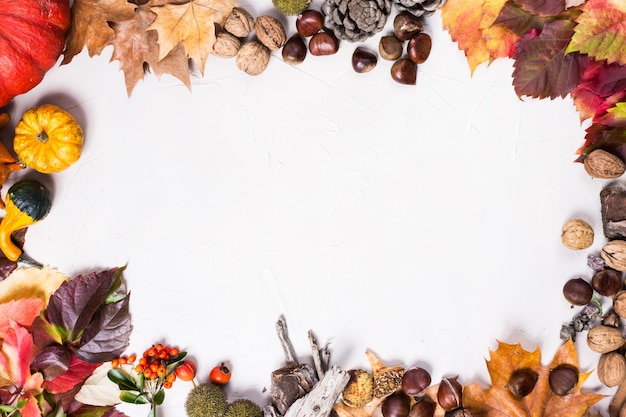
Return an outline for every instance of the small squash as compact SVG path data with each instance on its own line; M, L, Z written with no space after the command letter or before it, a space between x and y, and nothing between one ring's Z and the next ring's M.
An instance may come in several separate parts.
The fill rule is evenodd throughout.
M63 171L79 159L82 152L83 142L83 132L81 127L73 116L66 111L52 104L45 104L30 109L24 113L22 119L15 128L14 149L18 157L24 165L45 174Z
M0 248L8 260L16 262L21 258L23 254L21 249L15 245L11 238L11 234L16 231L34 224L46 217L50 210L52 201L50 192L44 185L35 180L22 180L12 185L8 190L6 196L6 214L0 223Z

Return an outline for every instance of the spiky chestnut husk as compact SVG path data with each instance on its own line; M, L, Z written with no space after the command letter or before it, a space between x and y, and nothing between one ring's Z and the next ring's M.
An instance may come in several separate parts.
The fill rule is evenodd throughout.
M280 12L286 15L296 15L302 12L310 6L311 0L273 0L273 4L278 10Z
M229 404L224 417L262 417L263 413L262 409L258 405L252 401L247 399L238 399Z
M190 391L185 402L185 408L187 416L192 417L223 417L227 410L228 406L227 396L222 388L210 383L204 383L196 386Z

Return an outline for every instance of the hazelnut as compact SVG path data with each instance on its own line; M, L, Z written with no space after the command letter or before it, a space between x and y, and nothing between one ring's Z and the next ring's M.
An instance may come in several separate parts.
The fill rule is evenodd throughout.
M225 20L223 26L225 30L237 37L242 38L247 37L254 27L254 19L248 11L241 7L234 7L229 15Z
M575 367L567 364L561 364L550 370L548 380L551 391L558 396L564 396L570 393L575 388L578 383L579 378L578 371Z
M601 251L601 257L605 262L607 266L616 270L622 272L626 271L626 241L622 240L614 240L609 242L604 245Z
M566 222L562 227L561 239L564 246L573 250L580 250L588 248L593 244L594 236L594 232L592 228L588 223L581 219L574 219Z
M507 386L512 395L518 398L522 398L530 394L534 388L538 379L538 373L529 368L522 368L514 371L511 375L508 381Z
M401 84L412 85L416 85L417 70L417 66L414 62L407 58L401 58L394 62L390 69L392 79Z
M596 325L589 330L587 334L587 344L592 351L599 353L606 353L617 350L622 346L626 340L619 329L603 325Z
M425 62L428 58L430 54L432 47L432 39L428 34L424 33L419 33L409 40L407 47L407 52L410 59L417 64L421 64Z
M342 400L346 405L354 407L362 407L370 403L374 395L374 382L373 377L369 372L359 369L348 371L348 373L350 378L342 393Z
M241 70L251 75L257 75L263 72L267 67L269 63L270 53L267 47L256 41L248 41L241 46L236 56L236 66Z
M591 177L603 179L614 179L623 175L626 170L626 165L622 159L615 155L601 149L596 149L589 153L583 161L583 163L585 170Z
M324 18L321 12L316 10L308 9L299 14L297 18L295 23L297 32L301 35L305 37L309 37L320 31L323 27L323 22Z
M606 269L595 272L590 283L595 291L604 296L610 297L616 294L622 287L622 273L612 269Z
M573 278L569 280L564 284L563 289L563 294L566 300L573 305L580 306L588 304L591 300L593 296L593 290L592 285L582 278Z
M598 363L597 374L598 377L601 382L608 387L612 387L620 385L626 377L626 358L621 354L617 352L609 352L601 355Z
M440 382L437 393L437 400L439 404L445 411L449 411L458 408L462 406L462 385L457 381L457 377L451 378L444 378Z
M407 11L399 12L394 19L393 26L394 33L397 38L402 41L406 41L410 39L414 36L419 33L423 30L423 26L419 18L411 13Z
M231 58L237 55L241 43L239 38L229 32L221 31L216 34L216 39L213 45L212 50L212 54L219 57L224 58Z
M383 59L392 61L398 59L402 55L403 49L403 43L396 36L392 35L382 36L379 42L379 51L380 55Z
M309 50L312 55L316 56L333 55L338 51L339 47L339 41L333 33L324 31L315 33L310 39L309 42Z
M257 18L256 22L254 26L258 40L270 50L272 51L280 49L286 43L286 33L283 24L277 19L271 16L265 15Z
M307 46L302 38L299 34L295 34L290 38L289 38L283 47L282 52L282 56L284 61L292 65L296 65L302 63L306 57L307 53Z
M360 73L365 73L370 71L376 66L377 62L377 56L370 52L358 46L353 53L352 58L352 66L355 72Z

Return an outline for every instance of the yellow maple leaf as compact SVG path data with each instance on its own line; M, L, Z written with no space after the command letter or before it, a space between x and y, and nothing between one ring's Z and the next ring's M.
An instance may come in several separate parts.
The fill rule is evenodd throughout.
M466 56L471 73L482 63L489 63L498 58L511 56L519 37L511 31L502 25L494 25L495 21L507 0L448 0L441 9L443 26L450 34L453 41L457 42L459 49L463 50Z
M566 365L578 370L578 359L574 344L570 339L560 347L550 364L542 367L541 360L541 353L538 348L533 352L526 351L518 344L514 345L498 342L498 349L490 352L490 359L486 362L491 381L491 388L484 388L475 383L465 387L463 392L464 406L478 415L486 417L571 417L582 416L588 411L589 407L602 399L604 395L592 393L582 393L580 389L591 373L578 373L578 381L572 390L566 395L560 396L553 393L549 384L549 377L552 370L561 365ZM537 376L536 384L530 393L524 397L520 398L513 395L508 387L510 378L515 370L528 369L534 371Z
M158 34L159 54L159 61L164 58L182 42L186 56L194 61L203 75L206 61L215 40L215 23L221 24L237 4L234 0L191 0L183 3L171 3L153 7L150 9L156 13L157 17L147 30L156 30Z
M42 268L32 267L27 267L19 268L14 271L4 280L0 282L0 304L19 299L26 298L40 298L44 303L44 307L47 306L50 297L62 283L69 280L68 277L57 270L48 266Z

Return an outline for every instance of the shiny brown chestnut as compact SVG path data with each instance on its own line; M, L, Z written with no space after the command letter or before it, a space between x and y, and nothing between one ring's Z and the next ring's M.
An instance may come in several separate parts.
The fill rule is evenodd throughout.
M377 56L374 54L358 46L353 53L352 58L352 66L355 72L360 73L365 73L370 71L376 66L377 62Z
M339 47L339 41L334 34L324 31L315 33L310 39L309 42L309 50L311 54L316 56L333 55L338 51Z
M322 30L323 26L323 15L319 11L311 9L307 9L300 13L296 19L296 29L300 35L305 37L309 37Z
M394 33L399 40L403 41L407 41L417 34L423 30L423 26L419 18L413 14L407 11L403 11L396 15L394 19L393 26Z
M383 59L392 61L398 59L402 54L404 46L402 42L394 35L382 36L379 42L379 51L380 55Z
M402 385L401 387L403 392L408 395L413 396L420 394L423 391L431 384L431 376L429 372L423 368L419 367L413 367L405 371L402 380Z
M394 62L390 70L391 74L393 80L401 84L410 85L416 85L417 69L417 65L412 61L408 58L401 58Z
M425 398L419 398L416 403L412 406L408 417L433 417L435 413L436 409L436 404L428 398L424 397Z
M564 396L570 393L575 388L578 383L579 377L578 369L573 366L566 364L561 364L550 370L548 381L551 391L558 396Z
M410 39L407 45L407 53L410 59L417 64L421 64L425 62L428 58L430 54L432 47L432 41L431 37L427 34L422 32L416 35Z
M284 61L292 65L296 65L302 63L306 57L307 53L307 47L302 37L298 34L294 34L293 36L289 38L285 44L282 49L282 56Z
M521 368L514 371L511 375L507 384L507 387L513 396L518 398L522 398L530 394L533 390L538 379L538 373L529 368Z
M592 277L591 284L595 291L604 296L610 297L616 294L622 287L622 273L612 269L605 269L595 273Z
M593 296L593 289L591 285L585 279L578 277L580 278L573 278L569 280L564 284L563 289L563 294L566 300L570 303L574 305L585 305L590 302Z
M446 411L454 410L462 406L462 385L458 382L457 377L451 378L447 378L443 377L441 381L437 393L437 400L440 406Z
M383 400L381 407L381 412L383 417L408 417L411 408L411 404L410 397L401 392L397 392L390 395Z

